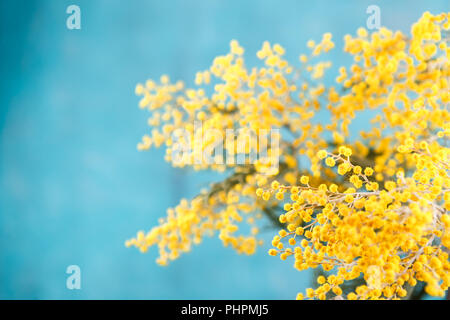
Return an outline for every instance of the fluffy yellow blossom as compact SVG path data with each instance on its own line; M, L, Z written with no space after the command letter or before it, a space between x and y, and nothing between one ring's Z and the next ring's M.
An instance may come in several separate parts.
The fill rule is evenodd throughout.
M317 153L317 157L320 159L322 159L326 158L327 154L327 151L325 150L321 150Z
M258 231L265 217L280 230L267 246L268 254L292 262L297 271L319 268L324 273L317 280L319 286L298 294L296 299L398 299L408 296L408 290L423 282L427 294L443 297L450 284L450 266L448 254L450 247L450 150L448 141L450 134L450 54L449 43L450 12L434 15L427 12L412 27L409 35L384 29L369 32L361 27L354 36L344 36L344 50L353 57L351 66L337 66L338 75L335 85L325 86L319 80L332 65L326 61L317 61L318 57L334 47L330 34L325 34L319 42L311 40L306 44L311 53L300 55L300 65L291 65L284 59L285 48L265 42L257 53L261 67L246 68L243 49L235 39L230 43L230 53L215 58L210 68L195 75L196 88L185 88L182 82L172 83L168 77L136 85L135 93L141 97L139 106L152 112L148 122L152 129L137 146L140 151L165 146L166 160L176 167L190 166L197 170L214 170L228 173L228 177L190 200L183 199L175 208L171 208L157 226L126 241L126 246L135 246L145 253L151 245L159 248L158 263L164 265L188 251L207 236L216 234L224 245L244 254L253 254L262 243ZM280 139L279 149L269 148L266 156L239 164L231 159L204 162L200 156L222 141L212 134L198 138L198 132L213 132L223 137L232 129L243 137L251 130L257 133L275 128L285 128L276 137ZM239 149L236 145L223 142L223 149L227 154L248 156L262 147L264 139ZM366 118L367 110L372 118L360 134L350 131L352 121ZM189 145L194 151L177 158L172 154L177 147ZM321 111L329 112L329 121L315 121ZM273 154L279 151L277 166L269 170ZM196 130L195 121L202 122L202 130ZM359 283L348 290L346 285L353 281ZM175 136L180 129L188 133L183 136Z
M309 182L309 177L307 176L302 176L300 180L301 183L305 185L307 185Z

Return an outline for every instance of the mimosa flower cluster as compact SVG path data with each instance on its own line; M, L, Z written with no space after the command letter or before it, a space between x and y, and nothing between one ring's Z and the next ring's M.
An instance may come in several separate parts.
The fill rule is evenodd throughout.
M427 12L412 26L410 35L383 29L370 33L361 27L355 36L346 35L344 49L355 60L350 67L339 67L334 85L325 85L322 79L332 68L331 62L319 59L335 47L331 34L325 34L319 42L311 40L307 43L310 53L299 55L299 60L294 66L283 58L285 49L278 44L264 43L257 55L263 66L248 69L244 62L244 50L235 39L231 42L229 54L215 58L209 70L198 72L195 77L196 89L186 89L182 82L172 83L166 75L157 82L150 80L136 87L136 93L141 96L140 107L152 111L148 121L152 129L137 146L142 150L165 145L166 160L177 166L191 166L197 170L227 171L229 177L201 192L192 200L183 199L178 206L169 210L158 226L127 241L126 246L137 246L143 253L155 244L159 249L158 263L165 265L208 235L217 234L223 243L240 253L253 254L258 246L264 245L258 233L267 219L279 229L268 249L269 254L290 262L300 271L319 267L323 272L317 279L317 286L297 295L297 299L398 299L406 297L414 286L424 282L426 292L433 296L443 296L450 285L450 266L448 254L450 247L450 115L449 108L450 52L449 43L450 13L432 14ZM202 121L203 127L217 130L238 129L258 131L280 128L279 165L274 171L270 161L242 164L193 163L191 159L174 163L170 155L175 143L172 133L181 127L191 133L185 138L195 142L194 121ZM366 131L352 133L351 126L354 121L364 121L369 113L372 117ZM214 137L200 140L202 151L215 142ZM362 283L348 290L345 284L359 279ZM236 146L228 145L223 148L236 153Z

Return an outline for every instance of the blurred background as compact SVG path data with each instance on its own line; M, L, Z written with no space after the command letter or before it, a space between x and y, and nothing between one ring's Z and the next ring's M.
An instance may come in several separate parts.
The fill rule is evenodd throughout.
M128 1L110 0L21 0L0 2L0 299L293 299L310 284L311 273L295 271L291 264L267 255L268 243L253 256L239 256L232 249L224 248L218 238L207 238L202 244L167 267L155 265L156 247L143 256L135 249L125 249L124 242L138 231L151 229L170 206L176 205L182 197L190 198L214 179L215 175L171 168L163 159L164 149L137 152L136 144L148 130L146 122L148 114L138 108L134 90L136 83L165 74L193 86L195 71L207 69L215 56L228 52L230 39L236 39L245 47L248 67L257 63L256 52L265 40L284 45L289 62L296 63L300 53L306 52L306 40L319 40L324 32L332 32L336 47L330 58L337 66L350 61L342 51L342 37L367 24L366 8L374 3L381 8L381 25L409 33L409 26L427 10L435 14L450 9L448 0L418 1L345 1L205 0ZM81 8L81 30L68 30L66 8L73 3ZM73 264L81 267L81 290L68 290L66 268ZM271 239L271 231L263 237Z

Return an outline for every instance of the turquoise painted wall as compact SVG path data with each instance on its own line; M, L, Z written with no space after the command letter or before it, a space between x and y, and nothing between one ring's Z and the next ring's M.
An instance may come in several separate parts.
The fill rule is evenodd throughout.
M264 40L281 43L286 49L288 59L295 63L308 39L319 39L324 32L332 32L338 47L330 58L338 64L349 62L340 47L344 34L354 32L366 23L366 7L375 3L381 7L381 25L405 31L426 10L436 13L450 9L447 1L286 1L264 0L252 1L182 0L152 1L82 0L0 1L0 71L0 299L185 299L290 299L309 285L309 273L296 272L290 264L268 256L264 248L252 257L239 256L215 239L206 239L202 245L165 268L155 265L156 249L145 255L124 247L123 242L140 229L150 229L169 206L175 205L181 197L191 197L216 176L174 169L163 161L163 149L139 154L135 145L146 131L146 113L138 108L134 91L135 83L167 73L172 79L181 79L192 85L195 71L206 69L216 55L226 53L230 39L237 39L246 49L249 66L256 63L255 53ZM66 29L66 7L71 4L80 5L82 15L82 30ZM80 265L82 274L82 290L66 289L66 267L72 264Z

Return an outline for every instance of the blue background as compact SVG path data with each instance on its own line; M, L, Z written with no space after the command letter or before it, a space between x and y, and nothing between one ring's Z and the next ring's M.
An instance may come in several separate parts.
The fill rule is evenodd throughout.
M342 52L342 37L367 23L367 5L376 4L381 7L381 24L392 29L409 32L409 26L426 10L436 13L449 10L448 1L289 1L259 0L253 1L181 0L175 1L25 0L0 2L0 89L0 299L184 299L290 299L310 285L310 273L295 271L290 263L268 256L266 246L250 257L238 255L215 238L207 239L202 244L167 267L155 265L156 251L153 247L148 254L142 255L137 250L124 248L124 241L141 229L151 228L168 207L177 204L180 198L193 196L215 176L174 169L163 161L163 149L142 153L136 151L136 144L148 129L146 123L147 114L137 107L138 99L134 94L135 83L167 73L171 78L184 80L188 85L193 83L195 71L208 68L214 56L227 53L230 39L237 39L246 48L248 65L256 64L255 54L264 40L283 44L290 62L297 62L298 54L306 51L306 40L319 40L323 33L332 32L337 45L331 58L337 65L350 61ZM82 290L66 289L66 267L72 264L81 266ZM81 7L82 30L66 29L66 9L71 3Z

